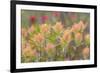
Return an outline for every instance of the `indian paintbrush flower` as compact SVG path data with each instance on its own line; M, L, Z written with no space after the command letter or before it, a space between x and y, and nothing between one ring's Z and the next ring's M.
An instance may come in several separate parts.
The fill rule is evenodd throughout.
M82 41L82 33L79 33L79 32L75 34L75 39L78 41Z
M51 50L55 48L54 44L50 43L47 43L46 48L45 46L45 51L47 51Z
M43 34L39 33L35 35L34 35L33 39L35 39L33 40L37 42L40 43L45 39Z
M54 26L53 29L58 32L64 31L63 30L63 26L61 22L57 22Z
M83 22L83 21L78 22L80 23L74 23L71 30L74 32L82 32L86 27L86 26Z
M40 26L41 32L45 33L49 32L50 28L50 26L46 24L44 24Z
M71 41L72 36L71 35L71 31L69 30L65 30L62 37L63 40L68 42Z

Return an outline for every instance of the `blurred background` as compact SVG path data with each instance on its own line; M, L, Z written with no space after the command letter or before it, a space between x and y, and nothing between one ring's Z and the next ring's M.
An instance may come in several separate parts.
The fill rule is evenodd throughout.
M70 26L74 24L72 23L76 23L80 21L81 19L85 24L86 22L89 26L90 22L90 14L88 13L72 12L62 12L48 11L42 11L28 10L21 10L21 23L23 27L25 27L30 26L34 21L34 24L41 24L45 23L53 25L54 24L59 21L61 21L63 25L68 26Z

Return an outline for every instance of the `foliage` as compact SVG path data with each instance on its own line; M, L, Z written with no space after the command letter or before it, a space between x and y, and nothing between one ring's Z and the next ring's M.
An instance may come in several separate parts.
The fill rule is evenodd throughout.
M35 62L58 61L78 60L82 60L89 59L90 54L90 36L89 31L86 30L89 29L89 21L83 21L85 16L79 21L77 20L78 18L77 14L73 14L73 16L69 13L70 24L71 24L70 26L65 23L59 19L55 18L56 22L54 23L50 22L52 23L50 24L49 16L42 16L42 23L39 24L36 20L36 16L31 16L29 19L31 25L22 25L21 30L22 39L21 41L22 49L21 58L21 62L25 63L28 62ZM60 15L61 14L57 12L53 12L53 14L55 17L59 17ZM22 16L24 14L23 12ZM23 19L22 20L23 22Z

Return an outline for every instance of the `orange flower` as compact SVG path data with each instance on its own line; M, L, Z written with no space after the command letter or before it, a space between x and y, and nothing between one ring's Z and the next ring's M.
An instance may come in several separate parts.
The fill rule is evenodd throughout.
M82 54L85 60L89 55L90 53L90 48L87 47L83 49Z
M80 33L76 33L75 35L75 39L81 41L82 41L82 34Z
M45 33L49 31L50 27L46 24L42 24L44 25L41 25L41 31Z
M34 35L34 39L33 37L34 41L41 43L44 39L44 38L43 34L39 33L36 35Z
M83 22L83 21L78 22L80 23L74 23L71 30L74 32L83 31L84 30L86 26Z
M37 54L36 50L31 47L34 46L29 43L26 43L26 45L23 49L22 47L22 55L24 55L26 57L32 57L37 55Z
M53 27L55 31L62 31L63 30L63 26L61 22L57 22L55 26L54 24L54 27Z
M63 41L67 41L70 42L72 37L70 33L72 32L69 30L65 30L63 35L61 39L62 43Z
M79 31L80 30L80 26L78 24L74 23L71 30L74 32L75 31Z
M48 51L51 49L53 49L55 47L54 44L50 43L49 42L46 46L45 50Z

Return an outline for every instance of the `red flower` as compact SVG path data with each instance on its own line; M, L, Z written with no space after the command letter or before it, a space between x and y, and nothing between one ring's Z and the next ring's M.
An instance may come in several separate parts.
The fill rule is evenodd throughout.
M48 16L44 15L46 16L43 16L41 17L42 23L45 23L46 20L48 20Z
M33 23L36 19L36 17L34 16L30 16L30 22Z

